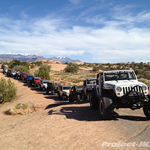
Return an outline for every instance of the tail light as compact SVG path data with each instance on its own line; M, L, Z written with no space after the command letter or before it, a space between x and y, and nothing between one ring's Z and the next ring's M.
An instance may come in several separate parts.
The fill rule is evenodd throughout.
M71 95L71 91L70 89L70 93Z

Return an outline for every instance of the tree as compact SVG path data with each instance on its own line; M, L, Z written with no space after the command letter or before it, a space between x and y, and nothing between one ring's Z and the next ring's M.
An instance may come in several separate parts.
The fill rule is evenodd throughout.
M16 85L12 82L11 81L9 78L7 82L4 78L1 78L0 83L0 103L8 102L9 100L9 102L17 97L17 87L14 86Z

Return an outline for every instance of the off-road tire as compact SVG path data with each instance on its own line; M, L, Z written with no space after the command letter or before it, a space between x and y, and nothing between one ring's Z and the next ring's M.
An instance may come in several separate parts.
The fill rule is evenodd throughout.
M43 89L40 84L40 88L41 92Z
M112 119L113 117L113 102L111 98L107 95L103 96L102 95L99 99L99 110L101 119L108 120Z
M79 100L80 102L80 95L79 94L76 96L78 102Z
M82 92L82 101L85 101L86 100L84 92Z
M58 91L58 96L60 99L60 93Z
M69 102L74 102L74 101L73 97L69 95Z
M98 103L99 105L98 100L98 99L96 95L96 93L93 89L90 95L90 107L92 110L100 108L99 107Z
M49 94L49 89L47 87L46 92L46 94Z
M51 94L54 95L55 91L53 90L51 90Z
M150 102L148 103L144 103L143 110L144 113L148 120L150 120Z
M66 98L66 96L64 95L62 95L62 99L65 100Z

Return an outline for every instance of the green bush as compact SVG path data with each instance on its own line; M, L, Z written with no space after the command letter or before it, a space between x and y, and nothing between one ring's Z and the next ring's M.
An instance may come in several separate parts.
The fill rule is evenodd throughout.
M41 65L38 72L37 70L34 74L34 76L41 77L39 78L50 80L50 76L49 73L51 69L51 66L46 64L42 65Z
M9 102L17 97L17 87L14 86L16 85L12 82L11 81L9 78L7 82L4 78L1 78L0 81L0 103L4 103L9 101Z
M31 69L35 68L35 65L33 64L31 64L30 68L31 66Z
M95 72L99 72L99 67L93 67L93 71Z
M40 66L39 70L43 70L47 72L50 72L51 68L51 66L46 64L44 64Z
M42 65L42 61L35 61L37 62L32 62L32 64L35 64L37 66L41 66Z
M8 65L9 68L13 68L13 67L21 65L21 61L19 60L13 60L9 62Z
M28 69L29 70L30 63L28 62L22 62L19 60L13 60L8 63L7 64L9 68L13 68L17 66L26 66Z
M136 69L135 71L136 75L142 75L142 70L140 69Z
M38 74L38 78L39 76L40 78L50 80L50 76L48 71L43 70L39 70Z
M18 71L22 72L20 71L28 72L29 74L29 70L27 66L24 66L20 65L22 66L17 66L13 67L14 70Z
M30 63L28 62L23 62L22 61L21 66L26 66L28 69L29 70Z
M79 68L78 65L70 63L69 63L64 70L65 72L76 73L77 73Z

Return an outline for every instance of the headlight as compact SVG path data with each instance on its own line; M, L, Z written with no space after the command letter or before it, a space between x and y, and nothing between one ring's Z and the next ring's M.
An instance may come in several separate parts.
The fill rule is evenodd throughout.
M121 93L122 89L121 87L117 87L116 89L119 93L120 91Z
M143 91L146 91L147 89L147 88L144 84L142 87Z

